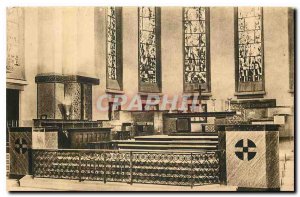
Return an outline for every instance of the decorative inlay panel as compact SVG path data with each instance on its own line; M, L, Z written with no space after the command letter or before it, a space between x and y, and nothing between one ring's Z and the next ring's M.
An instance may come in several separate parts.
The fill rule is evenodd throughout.
M80 118L81 120L81 85L78 83L69 83L65 84L65 98L70 99L71 105L71 110L70 119L74 120L75 119L79 120Z
M83 97L83 114L84 112L83 119L86 120L92 120L92 86L90 85L84 84L82 85Z
M55 84L51 83L40 83L42 84L37 84L38 91L37 106L37 114L38 118L41 118L41 116L47 116L44 118L50 119L54 119L55 117Z
M109 7L107 10L107 56L107 68L108 78L114 80L118 79L117 78L117 50L116 52L117 44L117 29L116 8L114 7Z

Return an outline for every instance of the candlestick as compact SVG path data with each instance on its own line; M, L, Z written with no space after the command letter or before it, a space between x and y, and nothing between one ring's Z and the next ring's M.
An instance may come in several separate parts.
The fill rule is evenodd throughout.
M231 102L232 98L228 98L227 101L228 99L228 110L230 113L231 109Z
M216 99L212 98L211 101L212 99L212 104L213 112L215 112L215 103Z

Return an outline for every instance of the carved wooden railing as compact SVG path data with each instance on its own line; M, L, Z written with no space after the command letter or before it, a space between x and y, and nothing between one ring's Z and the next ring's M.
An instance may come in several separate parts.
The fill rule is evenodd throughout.
M33 150L33 155L32 159L33 167L33 177L65 179L69 179L82 181L86 180L93 181L113 182L142 183L160 184L194 186L194 185L215 184L220 183L220 176L221 170L219 165L220 157L220 152L176 152L139 152L103 150L75 150Z

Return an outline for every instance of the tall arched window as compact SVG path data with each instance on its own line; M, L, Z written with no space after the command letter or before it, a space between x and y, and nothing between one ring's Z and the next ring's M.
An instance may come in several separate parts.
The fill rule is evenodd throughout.
M210 92L210 62L209 35L209 9L202 7L187 7L183 9L183 18L184 40L184 92L194 92L198 87L200 83L203 90L204 88L204 92Z
M139 92L161 92L161 68L160 45L160 8L150 7L140 7L138 10L138 33L139 45L138 58L139 80Z
M106 22L107 26L106 31L106 37L107 65L107 89L116 90L122 90L123 88L123 76L122 53L122 17L121 19L122 13L122 8L120 7L109 7L108 9L107 7Z
M264 78L263 45L263 17L262 8L258 7L240 7L235 9L235 19L236 27L235 31L236 47L236 95L259 94L263 94L264 88Z

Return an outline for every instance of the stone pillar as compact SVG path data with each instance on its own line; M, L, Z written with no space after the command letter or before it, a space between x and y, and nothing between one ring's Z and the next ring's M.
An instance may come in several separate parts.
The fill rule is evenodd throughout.
M62 65L62 23L61 25L62 17L61 10L58 8L49 7L47 8L38 8L38 73L61 73Z
M61 8L57 7L48 7L46 8L38 8L38 68L39 66L38 73L53 73L69 75L76 75L78 74L86 76L95 76L95 26L94 22L95 14L93 7L84 7L80 8L74 7Z
M85 76L94 77L96 76L95 72L95 39L94 16L94 8L92 7L81 7L77 8L77 54L76 58L77 64L77 74Z
M63 44L62 42L63 52L63 60L62 62L63 68L62 70L64 75L72 75L76 74L77 70L77 18L77 8L73 7L66 7L68 8L64 8L62 12L63 18L62 22L63 26L63 33L62 38Z

